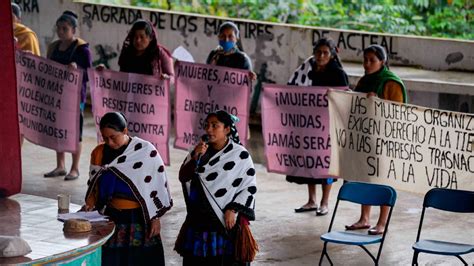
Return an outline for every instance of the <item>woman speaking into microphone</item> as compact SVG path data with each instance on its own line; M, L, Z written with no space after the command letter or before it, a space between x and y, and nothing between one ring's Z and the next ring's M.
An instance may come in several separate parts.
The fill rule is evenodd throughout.
M208 114L206 120L205 129L207 136L202 138L200 142L186 158L179 171L179 179L182 184L187 210L187 215L180 231L174 248L183 258L183 265L244 265L252 261L258 249L249 229L249 220L255 220L255 213L256 173L252 159L249 153L240 143L237 131L234 123L238 121L238 118L224 111L218 111ZM247 241L239 241L243 239Z

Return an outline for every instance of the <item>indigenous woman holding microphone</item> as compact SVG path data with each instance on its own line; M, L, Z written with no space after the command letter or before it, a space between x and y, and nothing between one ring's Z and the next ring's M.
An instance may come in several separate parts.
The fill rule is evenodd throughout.
M237 117L231 115L224 111L218 111L208 114L205 127L206 135L188 156L180 168L179 179L182 183L187 210L187 215L180 231L174 248L183 258L183 265L245 265L252 261L258 248L249 228L249 220L255 220L255 213L256 173L252 159L249 153L240 143L237 131L234 123L238 121Z

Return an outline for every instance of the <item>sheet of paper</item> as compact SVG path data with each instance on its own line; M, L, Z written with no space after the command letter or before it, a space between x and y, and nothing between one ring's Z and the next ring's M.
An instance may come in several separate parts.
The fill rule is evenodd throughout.
M82 212L70 213L58 214L58 220L62 221L66 221L72 219L83 219L92 222L108 221L107 216L102 215L97 211L94 211L90 212Z

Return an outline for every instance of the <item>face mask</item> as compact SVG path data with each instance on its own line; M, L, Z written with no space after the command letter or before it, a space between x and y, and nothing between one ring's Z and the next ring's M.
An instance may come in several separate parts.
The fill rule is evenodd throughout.
M235 42L231 41L226 41L220 40L219 43L219 45L223 48L224 52L228 52L229 51L235 46Z

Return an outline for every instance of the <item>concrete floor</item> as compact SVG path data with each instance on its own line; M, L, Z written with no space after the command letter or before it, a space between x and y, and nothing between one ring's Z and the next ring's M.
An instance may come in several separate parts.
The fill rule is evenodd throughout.
M313 212L300 214L294 213L293 209L303 204L307 198L306 187L287 183L283 175L268 173L264 165L256 164L258 185L256 214L258 219L252 223L252 229L261 249L253 265L316 265L321 254L322 242L319 237L327 231L331 216L316 217ZM23 185L22 193L55 198L58 193L71 193L73 203L82 204L85 192L89 162L89 155L96 143L95 131L91 114L86 114L83 142L83 153L80 170L83 175L77 180L65 182L62 178L43 178L43 174L55 168L55 151L37 146L26 141L22 149ZM389 232L382 253L380 265L409 265L413 254L411 246L414 242L420 217L423 195L409 193L398 191L398 200L394 210ZM167 265L181 265L181 257L173 251L174 242L185 216L185 207L181 189L177 176L180 164L186 155L185 151L171 148L171 165L167 169L170 186L175 205L162 219L162 235ZM425 227L422 236L474 244L474 216L470 214L448 214L434 210L427 212ZM360 247L352 247L329 244L329 253L336 265L371 265L371 260ZM340 215L336 216L335 230L342 230L344 225L355 221L359 215L359 206L344 202L340 207ZM459 264L458 260L454 258L422 254L419 259L420 265L446 265ZM343 182L339 181L333 186L329 210L333 210L337 193ZM379 208L373 208L371 223L376 223ZM471 266L474 262L474 253L464 257ZM252 138L259 140L259 132L252 132ZM253 153L262 153L263 150L257 151L252 147ZM66 164L70 166L70 156L68 155ZM321 192L318 186L318 200ZM254 157L263 158L262 154Z

